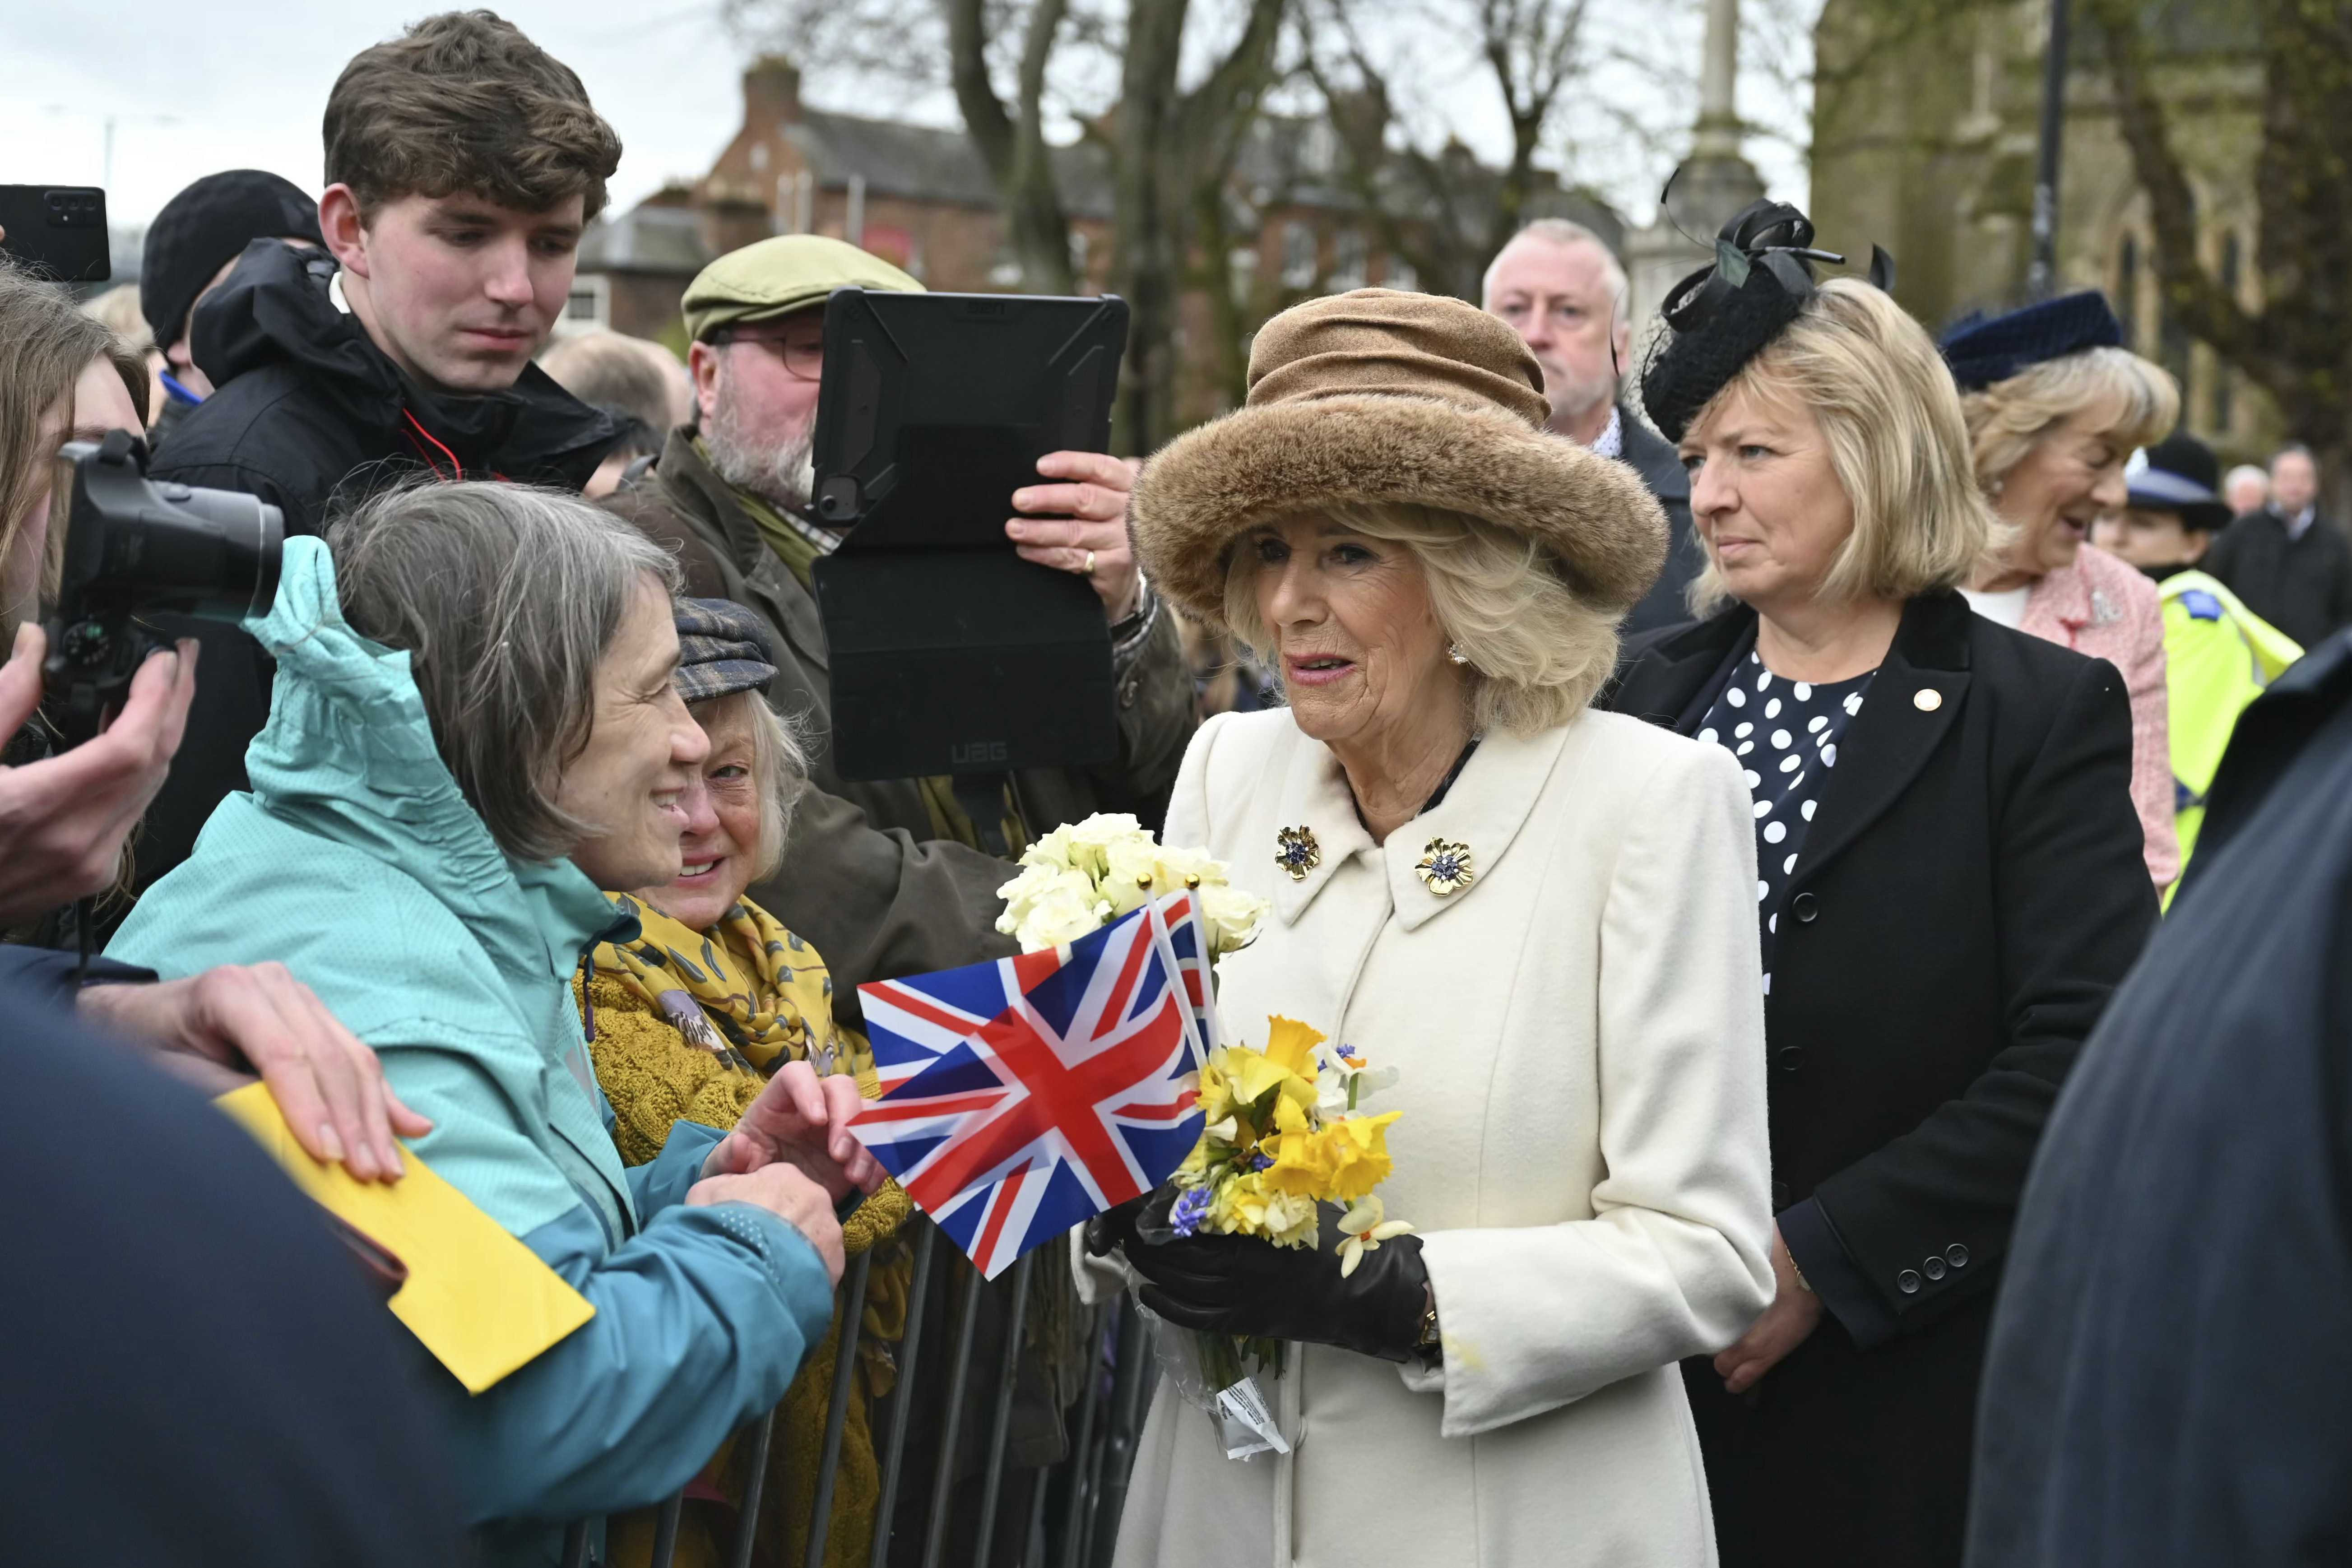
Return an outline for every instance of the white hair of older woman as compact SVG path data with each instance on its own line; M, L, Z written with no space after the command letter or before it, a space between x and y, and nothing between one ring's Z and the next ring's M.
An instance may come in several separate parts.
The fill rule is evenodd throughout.
M1961 396L1979 483L1993 491L2043 437L2077 415L2089 415L2116 447L2126 452L2158 442L2173 428L2180 415L2179 385L2166 369L2118 346L2085 349L2038 363L2011 377Z
M758 690L744 689L690 705L689 712L711 738L715 753L723 737L739 725L748 731L752 747L751 771L760 807L760 840L749 856L754 882L772 877L781 866L796 804L806 784L806 752L795 727L776 711Z
M1599 611L1580 600L1544 545L1524 533L1444 509L1397 503L1370 503L1328 509L1329 519L1365 537L1401 543L1412 550L1423 566L1432 611L1452 643L1475 673L1473 721L1480 731L1528 735L1557 726L1588 705L1615 665L1619 616ZM1273 658L1273 637L1258 617L1252 584L1260 561L1254 551L1236 550L1228 569L1224 610L1226 624L1263 658Z

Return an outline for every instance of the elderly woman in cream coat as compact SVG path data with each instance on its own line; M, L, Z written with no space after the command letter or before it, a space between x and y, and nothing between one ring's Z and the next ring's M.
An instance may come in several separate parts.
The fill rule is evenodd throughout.
M1269 1396L1293 1454L1229 1461L1209 1416L1162 1390L1144 1435L1118 1545L1121 1568L1643 1567L1714 1563L1704 1470L1675 1363L1732 1343L1771 1296L1762 1016L1748 794L1729 755L1586 705L1613 664L1617 622L1660 569L1664 521L1633 471L1545 432L1541 371L1507 326L1453 300L1363 289L1286 311L1256 337L1245 408L1175 441L1145 468L1130 521L1154 584L1192 614L1230 628L1279 668L1289 707L1211 720L1190 747L1168 816L1168 842L1203 845L1274 907L1258 942L1222 964L1220 1007L1230 1034L1258 1041L1274 1013L1304 1021L1402 1073L1378 1107L1394 1110L1387 1208L1418 1226L1339 1274L1331 1210L1317 1251L1220 1236L1122 1246L1146 1304L1178 1324L1297 1342Z

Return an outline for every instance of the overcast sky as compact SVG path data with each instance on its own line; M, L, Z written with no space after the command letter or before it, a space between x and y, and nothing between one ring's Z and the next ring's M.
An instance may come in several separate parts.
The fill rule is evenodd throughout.
M351 56L437 7L431 0L114 0L101 7L26 0L0 1L0 184L100 184L104 177L104 116L117 116L109 216L117 225L142 225L172 195L203 174L238 166L271 169L314 193L321 183L320 117L333 79ZM740 123L739 54L719 27L717 0L499 0L494 7L580 74L598 109L621 134L625 151L611 195L625 207L673 178L704 172Z
M203 174L233 167L267 167L314 193L321 184L320 120L332 79L351 55L437 6L433 0L120 0L97 7L45 0L0 0L0 184L108 184L110 218L118 226L140 226L173 194ZM721 31L716 0L495 0L495 7L578 72L625 147L611 195L624 208L673 179L702 174L740 123L740 47ZM1472 59L1433 68L1441 100L1467 110L1449 116L1458 132L1493 157L1508 150L1503 120ZM862 83L848 102L812 81L812 100L852 112L955 123L942 93L923 103L893 102ZM1803 200L1803 164L1786 149L1760 144L1751 151L1778 193ZM1621 205L1645 218L1654 176L1645 167L1627 170L1613 180L1595 167ZM1742 111L1759 119L1776 118L1758 99L1771 85L1743 79ZM106 118L115 117L111 179L106 168ZM1696 26L1690 25L1674 47L1696 55Z

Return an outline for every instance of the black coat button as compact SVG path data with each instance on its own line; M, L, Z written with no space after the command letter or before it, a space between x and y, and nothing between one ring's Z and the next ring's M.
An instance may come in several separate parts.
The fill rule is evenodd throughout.
M1946 1250L1945 1258L1951 1268L1958 1268L1966 1267L1969 1260L1969 1254L1967 1247L1960 1244L1954 1244Z
M1771 1200L1776 1211L1790 1206L1791 1190L1786 1181L1775 1180L1770 1184Z
M1947 1270L1946 1262L1941 1257L1931 1255L1923 1263L1923 1272L1929 1280L1939 1280L1945 1277Z
M1805 1058L1805 1051L1801 1046L1790 1045L1780 1047L1774 1054L1776 1063L1782 1072L1793 1074L1801 1070Z
M1915 1270L1906 1268L1898 1274L1896 1283L1899 1290L1905 1294L1915 1294L1921 1289L1921 1276Z
M1790 910L1800 923L1811 923L1818 916L1818 900L1810 890L1796 894L1790 904Z

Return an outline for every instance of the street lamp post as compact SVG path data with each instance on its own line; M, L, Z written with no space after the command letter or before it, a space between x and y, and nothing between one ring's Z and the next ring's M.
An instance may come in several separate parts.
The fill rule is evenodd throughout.
M2049 298L2056 289L2056 245L2058 189L2063 152L2065 89L2067 80L2069 0L2049 0L2049 19L2041 97L2038 153L2032 221L2032 251L2028 279L2029 295L2034 301Z
M111 190L117 126L121 123L138 123L154 125L178 124L177 117L170 114L123 113L75 104L52 103L45 106L47 112L88 115L100 119L102 126L101 188Z

